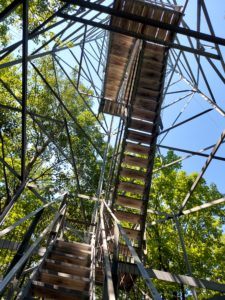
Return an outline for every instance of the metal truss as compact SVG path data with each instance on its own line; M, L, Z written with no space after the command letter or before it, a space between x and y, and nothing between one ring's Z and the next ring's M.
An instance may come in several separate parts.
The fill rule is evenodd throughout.
M153 298L161 299L150 278L154 278L160 281L189 286L193 298L198 299L198 289L209 289L217 292L224 298L225 284L223 277L223 284L196 278L188 256L183 229L180 225L180 220L184 217L217 205L223 206L225 198L215 199L193 208L190 200L203 176L214 162L223 164L225 160L223 153L225 134L224 129L225 105L223 99L225 78L224 74L225 70L224 54L225 38L217 36L213 26L213 12L209 10L204 0L198 0L192 17L197 25L195 29L186 18L191 1L146 1L151 5L160 5L166 9L173 7L182 6L182 17L179 27L118 10L107 0L88 1L80 0L56 0L57 9L48 11L48 17L34 28L30 29L29 16L31 0L15 0L0 13L0 20L2 24L15 15L16 9L21 8L22 15L18 17L20 29L16 37L10 44L0 49L0 88L9 99L0 99L0 112L2 116L7 113L6 123L16 116L22 121L19 133L20 147L10 157L5 157L6 148L3 124L0 133L1 152L0 163L4 180L1 184L5 188L4 202L1 206L0 223L7 232L0 231L0 237L8 233L5 225L14 227L20 220L11 225L7 223L17 204L28 192L36 199L42 201L45 206L51 199L46 199L46 186L41 180L49 180L48 173L56 174L64 163L73 175L76 197L84 225L78 234L84 238L94 232L98 238L97 228L104 227L103 211L106 210L121 231L120 225L110 208L112 203L121 159L121 146L125 133L126 117L110 116L99 111L99 107L103 97L105 71L107 64L110 32L120 33L142 41L159 44L169 48L168 61L163 92L163 101L160 124L156 146L156 155L160 157L169 149L179 154L184 153L182 157L153 170L153 175L182 161L185 166L196 164L199 174L184 199L181 206L169 212L157 210L149 203L147 214L153 218L147 218L146 229L150 230L159 224L173 223L178 235L182 253L179 259L184 261L186 268L183 275L170 273L163 270L145 269L133 247L129 245L136 263L134 268L121 264L120 268L144 278ZM92 154L93 159L100 162L101 168L99 183L94 196L83 196L82 177L76 150L70 137L81 135ZM86 128L62 96L60 81L62 76L68 80L68 84L75 94L80 100L89 114L95 121L105 143L104 151L99 147L98 142ZM175 37L173 42L166 42L157 38L150 38L141 33L136 33L111 24L109 19L113 16L173 32ZM35 92L34 79L45 89L53 100L52 112L47 111L43 113L29 102L30 92ZM48 73L41 70L41 64L47 59L54 67L54 80L48 80ZM28 133L28 128L35 134L37 141L36 149L30 158L31 137ZM19 74L18 81L20 86L16 88L11 82L11 77L7 79L6 72ZM47 167L46 173L35 176L35 170L45 163ZM85 203L93 203L93 215L89 219ZM45 155L47 150L51 152L54 159L46 164ZM60 139L62 132L66 138L66 146L62 146ZM49 129L54 124L58 129L54 136ZM9 181L14 181L14 190L9 192ZM0 243L3 250L8 240L7 236ZM106 236L103 240L103 250L107 249ZM199 143L195 146L192 141L199 138ZM122 230L120 233L126 241L127 237ZM70 225L72 230L76 230L76 224ZM151 192L146 194L146 199L151 198ZM14 137L18 132L12 132L10 136ZM55 194L63 192L63 183L62 190L57 190ZM99 221L100 227L95 226ZM107 165L109 169L106 174Z

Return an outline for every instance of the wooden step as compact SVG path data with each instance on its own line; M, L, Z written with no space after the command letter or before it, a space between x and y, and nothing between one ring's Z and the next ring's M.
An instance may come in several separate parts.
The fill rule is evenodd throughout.
M130 128L142 131L149 133L153 132L152 131L153 125L152 123L142 121L142 120L133 119L132 118L131 123L129 127Z
M133 106L134 107L150 110L148 111L155 111L157 106L157 101L153 100L152 100L149 98L139 96L135 98Z
M161 84L161 80L156 78L156 79L149 77L144 77L144 76L139 79L139 87L147 88L151 89L155 91L158 91L160 88Z
M84 278L78 277L66 277L62 275L64 274L63 272L61 277L61 275L58 275L62 273L54 274L50 273L49 271L42 269L39 276L39 281L49 284L53 285L57 285L61 287L68 288L72 290L79 291L88 291L89 287L89 280L85 280Z
M123 159L122 163L132 166L134 166L142 168L146 168L148 163L148 159L144 158L131 155L125 155Z
M55 285L46 284L42 282L38 281L32 281L31 290L32 295L38 296L38 297L47 299L72 300L84 300L89 299L89 293L85 291L80 292L76 291L73 291L69 289L60 287L60 286L53 284Z
M163 62L161 62L153 57L149 55L146 55L144 58L143 62L143 66L146 68L153 70L155 70L159 72L162 72L164 66Z
M149 151L150 147L144 146L137 144L127 142L125 146L125 150L123 151L127 152L137 154L148 156Z
M149 97L153 97L158 99L160 92L158 91L153 90L148 88L138 87L136 95L136 97L138 96Z
M69 242L68 244L58 244L54 246L54 249L59 252L71 254L78 256L86 257L90 255L91 255L91 250L88 248L84 249L86 248L73 247Z
M158 71L159 70L154 70L147 68L143 65L141 69L141 71L140 76L149 77L161 80L162 76L162 72Z
M130 192L136 194L142 194L144 189L144 186L133 183L127 182L120 182L118 186L118 190L124 191L126 192Z
M115 202L118 206L119 205L129 208L134 209L141 210L142 206L142 201L139 199L137 199L130 197L117 195L117 197Z
M139 241L141 238L141 234L140 230L137 230L123 227L124 230L129 238L135 241Z
M133 255L130 252L130 251L127 245L126 245L119 243L118 247L119 251L119 254L125 257L130 257ZM111 241L109 244L108 242L109 251L112 253L114 250L114 245ZM134 246L134 248L137 252L139 249L139 248Z
M135 224L139 224L141 221L141 216L140 214L136 214L128 212L118 210L114 212L115 216L121 221L129 222L130 223Z
M125 177L139 180L143 180L144 182L146 175L146 173L141 171L128 168L125 168L125 167L121 169L120 174L121 177Z
M89 267L90 265L90 257L86 257L86 258L78 256L76 256L69 254L64 254L64 253L53 250L49 255L48 259L49 258L53 260L59 261L72 264L84 266Z
M156 116L156 113L154 111L150 111L143 109L135 107L133 108L132 117L141 119L146 121L153 122Z
M65 273L76 276L89 278L90 272L90 268L79 265L76 265L54 260L46 259L44 263L44 269L52 270L53 271Z
M91 246L88 244L81 243L75 242L68 242L61 240L57 240L56 243L56 245L63 246L67 246L71 248L82 250L87 250L91 251Z
M150 144L151 140L151 135L145 133L133 131L132 130L128 130L127 139L132 141L146 144Z

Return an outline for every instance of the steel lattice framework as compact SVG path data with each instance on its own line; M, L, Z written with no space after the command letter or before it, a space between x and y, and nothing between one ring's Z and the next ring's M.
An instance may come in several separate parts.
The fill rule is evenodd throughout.
M203 199L200 205L192 207L190 200L206 171L210 170L220 178L225 158L223 154L225 133L224 128L225 107L223 97L225 78L224 54L225 38L217 36L213 24L213 11L209 10L206 1L178 1L174 0L154 1L140 1L167 11L172 9L179 12L179 23L175 24L122 9L118 9L115 3L127 1L111 1L58 0L52 9L50 3L45 19L31 28L32 0L14 0L11 4L5 6L0 14L1 25L10 22L10 18L16 18L19 29L15 36L15 25L7 26L14 36L12 43L0 48L0 84L4 99L0 97L1 129L1 150L0 163L4 180L1 184L6 193L2 197L0 223L2 227L0 234L0 246L2 255L13 255L27 238L31 239L35 227L43 217L45 226L51 223L43 211L52 206L63 189L63 185L54 191L55 195L50 199L45 198L48 187L54 185L54 180L48 184L40 183L34 174L43 163L55 173L62 171L64 164L70 165L74 181L76 200L82 219L74 223L68 220L67 227L82 240L103 249L106 289L103 295L104 299L114 299L113 292L118 298L118 271L132 274L133 289L123 288L130 299L136 295L141 299L161 299L161 290L157 291L152 281L184 286L188 286L190 298L198 299L198 290L213 290L217 296L209 299L224 299L225 287L224 277L219 283L209 280L196 278L197 271L192 268L185 242L185 234L180 222L181 219L219 204L222 212L225 198L207 200ZM157 211L151 201L151 181L143 193L147 204L142 217L143 226L140 231L150 239L150 231L156 226L171 223L176 232L181 251L180 259L185 265L184 275L144 267L144 238L140 239L142 246L136 249L136 245L130 241L129 234L119 222L115 207L115 201L118 189L125 139L129 122L129 101L125 102L125 87L129 78L129 61L136 60L130 56L127 65L128 71L124 75L116 101L119 108L123 108L125 112L107 112L104 105L113 99L105 98L112 34L122 35L134 39L142 45L155 44L168 50L165 62L162 88L160 96L161 105L155 133L154 148L152 154L152 168L148 169L152 176L157 176L157 172L182 162L188 170L201 170L179 206L170 210L162 208ZM83 180L79 164L78 150L73 147L72 137L82 135L84 145L101 167L98 186L93 196L83 194ZM93 133L88 129L63 96L61 82L62 77L67 79L68 86L73 90L75 101L78 96L89 115L93 119L106 144L102 149ZM45 206L35 207L35 212L9 223L10 218L27 192ZM34 252L27 254L19 248L24 258L23 265L17 257L15 264L10 261L4 262L2 272L7 270L1 288L1 293L19 272ZM34 105L30 101L31 95L35 95L38 83L41 90L46 90L53 104L51 112L40 110L48 99L42 99ZM17 246L15 236L11 235L12 230L32 217L33 224L24 236L24 241ZM153 158L163 156L169 149L184 156L153 169ZM144 30L137 31L113 23L116 18L125 23L154 28L159 33L149 37ZM118 248L121 237L131 254L131 264L119 262ZM15 147L15 153L11 153L11 160L6 155L6 139L11 138L13 142L19 135L20 149ZM4 137L4 129L7 125L10 133L10 119L21 119L21 128L12 130L8 137ZM41 67L41 63L46 61L54 67L53 79L49 80L47 71ZM111 264L109 239L114 235L114 250ZM173 40L161 39L159 31L173 35ZM36 151L32 152L30 146L35 137L39 137L36 143ZM51 151L53 159L47 163L45 153ZM84 202L91 206L91 214L85 207ZM15 185L13 191L9 191L10 181ZM62 133L66 138L65 144L60 141ZM19 261L19 267L12 273L13 268ZM51 127L57 127L57 132L51 132ZM15 72L16 84L11 81ZM93 259L93 265L97 267L98 263ZM91 297L95 299L95 287ZM9 300L13 297L7 290ZM107 272L112 272L113 281ZM61 215L65 213L61 204ZM190 19L190 9L194 10ZM105 232L101 237L101 228ZM55 206L50 212L55 213ZM99 257L94 252L93 257ZM137 70L140 64L136 63ZM148 295L143 293L148 290Z

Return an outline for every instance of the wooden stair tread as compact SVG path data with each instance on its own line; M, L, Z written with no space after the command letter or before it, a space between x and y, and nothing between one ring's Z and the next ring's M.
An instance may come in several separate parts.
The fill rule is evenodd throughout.
M89 287L89 281L85 280L84 279L80 277L74 278L70 278L50 273L44 270L43 269L40 273L39 277L39 281L43 282L48 284L57 285L60 287L63 287L68 288L72 290L80 291L84 291L84 290L88 291Z
M129 228L123 227L123 229L126 233L129 238L136 241L139 241L141 237L140 234L141 234L140 230L137 230Z
M137 107L149 110L149 111L153 111L155 112L157 105L157 101L153 100L152 99L140 96L136 97L135 97L134 103L133 106L134 108Z
M143 131L150 133L152 132L153 124L148 122L144 122L141 120L133 119L132 118L131 123L129 127L130 128L138 130Z
M132 115L133 117L142 119L143 120L150 121L148 122L153 122L155 118L156 114L154 111L150 111L140 108L135 107L133 110Z
M144 186L133 183L127 182L120 182L118 186L118 190L122 190L122 191L140 194L142 194L144 189Z
M90 257L86 258L85 259L79 256L78 257L73 255L64 254L60 252L54 250L49 254L49 258L55 260L64 262L72 264L86 266L88 267L90 264Z
M118 244L119 254L120 254L127 257L127 256L130 257L132 256L129 249L127 245L120 243ZM108 243L109 251L112 252L114 251L114 245L111 241L111 243ZM135 246L132 247L137 251L139 250L139 248Z
M88 278L90 274L90 268L84 266L71 264L59 261L54 260L46 259L44 264L44 268L50 270L65 273L72 275L78 276L80 277L84 277Z
M131 153L138 154L148 156L149 150L150 148L146 146L141 145L127 142L125 146L125 152L129 152Z
M150 88L138 87L137 91L136 96L153 97L154 97L158 98L160 93L160 91L158 90L154 90L149 87Z
M128 154L127 153L124 157L122 162L125 164L127 164L133 166L141 167L146 168L148 162L149 161L145 158L134 156Z
M81 243L77 242L68 242L61 240L57 240L56 243L56 245L68 246L72 248L73 246L73 248L87 250L87 249L91 251L91 246L88 244Z
M119 210L118 210L114 212L116 217L121 221L125 221L133 224L139 224L141 221L141 216L140 214L136 214L132 213Z
M151 135L144 133L136 131L130 130L128 130L127 139L134 141L134 142L138 142L146 144L150 144L151 140Z
M84 257L91 255L91 250L88 249L90 248L85 249L81 249L69 246L70 245L58 245L60 244L56 245L55 244L54 248L56 251L65 253L70 254L72 254L76 256L86 256Z
M117 204L125 207L134 209L141 210L142 206L142 201L139 199L137 199L130 197L118 195L115 202Z
M80 292L61 287L56 285L46 284L42 282L38 281L32 281L31 288L31 293L35 295L36 296L54 299L73 300L84 300L89 299L89 293L85 291Z
M120 172L120 176L134 179L143 180L145 179L146 175L146 173L141 171L128 168L123 167Z

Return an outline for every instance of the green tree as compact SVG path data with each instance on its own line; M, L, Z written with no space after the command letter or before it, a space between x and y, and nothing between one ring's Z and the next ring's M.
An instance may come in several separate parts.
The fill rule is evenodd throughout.
M213 280L221 283L225 277L223 256L221 254L225 249L224 236L222 228L225 218L225 213L220 205L179 217L179 222L185 244L188 257L192 270L192 275L198 278ZM167 214L177 213L186 195L198 175L195 172L189 175L181 169L181 164L179 163L162 169L154 174L151 193L149 203L149 209L161 212L161 216L157 216L153 214L148 215L148 224L163 218ZM183 252L178 233L175 221L172 219L163 222L159 222L155 225L147 227L147 248L148 252L147 259L147 263L150 268L167 271L176 274L189 274L188 270L184 261ZM215 184L207 185L206 181L202 179L196 189L188 203L186 209L194 207L222 197ZM157 282L166 299L173 299L174 295L185 298L193 298L190 295L190 289L171 284L167 285ZM156 158L155 168L157 169L179 158L170 150L165 157L160 158ZM212 292L198 289L199 299L205 299L204 297L215 294Z

